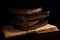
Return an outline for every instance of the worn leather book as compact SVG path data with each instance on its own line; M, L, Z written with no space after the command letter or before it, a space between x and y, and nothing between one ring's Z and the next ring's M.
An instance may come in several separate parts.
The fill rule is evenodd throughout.
M33 33L33 32L38 34L51 32L59 31L59 29L55 26L50 24L46 24L46 25L39 27L35 29L26 31L22 31L13 27L13 25L10 25L2 27L3 32L5 36L5 38L8 38L20 36L31 33Z
M33 9L28 9L22 10L13 8L9 8L9 12L15 14L33 14L37 12L41 12L42 11L42 7ZM27 12L27 10L28 10L28 11Z
M21 24L21 23L14 26L15 27L18 29L26 31L24 30L32 30L42 26L47 24L48 22L48 20L43 21L45 20L39 21L40 20L36 21L33 23L34 22L30 23L26 23L28 22Z
M27 14L14 14L13 16L14 20L26 21L32 20L41 19L48 17L49 17L49 13L39 13L41 12L38 13L29 15Z
M34 20L36 21L24 22L16 22L16 25L24 26L28 26L28 27L33 25L39 22L41 20Z

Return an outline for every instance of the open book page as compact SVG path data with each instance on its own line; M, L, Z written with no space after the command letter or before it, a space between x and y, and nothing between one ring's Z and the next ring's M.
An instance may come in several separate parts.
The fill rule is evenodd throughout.
M37 28L33 30L26 31L22 31L14 28L13 27L12 25L8 26L6 26L2 27L5 37L8 38L17 36L24 35L28 33L34 32L39 33L43 33L52 32L59 31L59 29L55 26L50 24L46 24L48 25L45 25L41 27Z

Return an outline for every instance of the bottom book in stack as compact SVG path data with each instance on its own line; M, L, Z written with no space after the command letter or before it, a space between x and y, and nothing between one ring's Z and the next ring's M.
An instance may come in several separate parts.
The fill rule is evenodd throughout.
M38 34L43 33L45 33L58 31L60 30L55 26L50 24L47 24L41 27L39 27L33 30L23 31L13 28L13 26L12 25L8 26L6 26L2 27L3 31L4 34L6 38L9 38L19 36L23 35L34 32Z

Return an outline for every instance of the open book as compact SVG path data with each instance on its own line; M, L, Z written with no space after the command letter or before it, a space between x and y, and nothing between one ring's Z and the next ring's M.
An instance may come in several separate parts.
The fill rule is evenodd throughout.
M26 31L22 31L14 28L13 27L12 25L8 26L6 26L2 27L5 37L8 38L18 36L24 35L28 33L34 32L39 33L43 33L52 32L59 31L59 29L55 26L50 24L46 24L48 25L45 25L41 27L37 28L33 30Z

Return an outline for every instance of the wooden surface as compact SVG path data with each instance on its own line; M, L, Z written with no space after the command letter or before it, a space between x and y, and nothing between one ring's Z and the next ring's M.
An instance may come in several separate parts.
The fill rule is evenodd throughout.
M24 31L19 30L14 28L13 27L12 25L8 26L6 26L2 27L4 34L6 38L14 37L27 34L28 33L34 32L39 34L42 33L52 32L59 31L59 30L56 26L48 24L47 25L40 27L34 30Z

